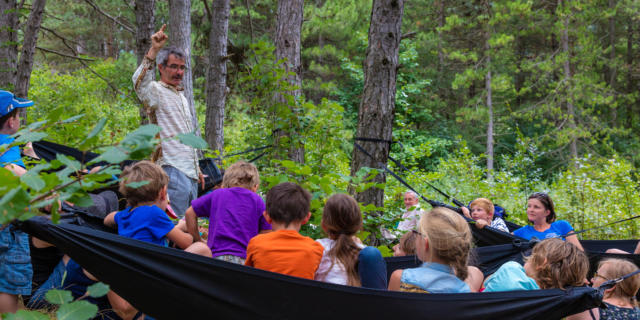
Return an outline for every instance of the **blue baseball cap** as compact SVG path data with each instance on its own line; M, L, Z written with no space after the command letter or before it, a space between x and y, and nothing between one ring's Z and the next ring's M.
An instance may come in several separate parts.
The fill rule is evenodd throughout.
M4 90L0 90L0 116L4 116L8 114L12 111L17 108L23 108L28 107L34 105L33 101L26 99L18 98L12 93Z

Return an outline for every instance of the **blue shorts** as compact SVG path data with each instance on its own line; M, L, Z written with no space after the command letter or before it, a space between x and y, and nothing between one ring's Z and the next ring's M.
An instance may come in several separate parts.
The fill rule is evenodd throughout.
M30 258L29 239L27 234L9 225L0 231L0 292L18 295L31 295L31 282L33 271Z
M187 210L191 205L191 201L195 200L198 196L198 185L197 180L191 179L181 171L172 166L164 165L163 169L169 178L168 193L171 207L180 218L183 218Z

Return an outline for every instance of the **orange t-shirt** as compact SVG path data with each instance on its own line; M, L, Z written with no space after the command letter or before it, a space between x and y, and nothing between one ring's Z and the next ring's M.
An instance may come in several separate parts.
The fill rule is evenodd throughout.
M322 257L324 249L322 245L309 237L303 236L294 230L279 230L270 233L260 234L250 240L247 247L247 256L245 265L265 270L308 279L313 279Z

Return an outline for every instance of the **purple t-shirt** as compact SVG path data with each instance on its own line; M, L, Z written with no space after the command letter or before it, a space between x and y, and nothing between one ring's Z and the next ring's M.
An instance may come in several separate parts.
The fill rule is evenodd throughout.
M224 255L232 255L246 259L246 250L249 240L257 235L259 231L272 229L264 217L265 205L261 197L254 192L241 187L218 189L193 201L191 205L197 217L209 217L209 233L207 243L212 252L213 257Z

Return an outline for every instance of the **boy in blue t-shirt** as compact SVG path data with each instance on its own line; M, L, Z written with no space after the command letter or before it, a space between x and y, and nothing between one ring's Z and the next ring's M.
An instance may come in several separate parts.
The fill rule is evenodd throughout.
M0 314L9 312L14 313L18 308L18 295L30 295L31 289L32 265L31 267L28 235L8 224L0 225ZM15 140L11 136L20 130L19 110L33 105L32 101L18 98L8 91L0 90L0 145L9 145ZM17 176L21 176L26 173L25 165L21 159L20 150L17 145L7 149L0 149L0 167L8 170Z
M119 192L125 196L129 206L124 210L111 213L105 217L104 224L111 227L117 227L119 235L164 246L169 240L175 243L177 247L195 254L211 257L211 252L209 248L204 242L194 241L192 236L173 225L166 212L169 205L169 201L167 193L168 177L161 167L149 161L144 160L124 169L120 177ZM138 311L114 292L110 291L107 296L116 313L123 318L132 318ZM86 274L90 279L97 280L92 275Z
M165 246L169 240L175 243L177 247L189 252L211 257L211 252L204 242L194 242L192 235L173 225L166 212L169 206L169 201L167 193L168 177L161 167L149 161L141 161L127 168L121 173L119 190L125 197L129 206L124 210L108 214L104 220L105 225L112 227L117 227L119 235L130 238Z

